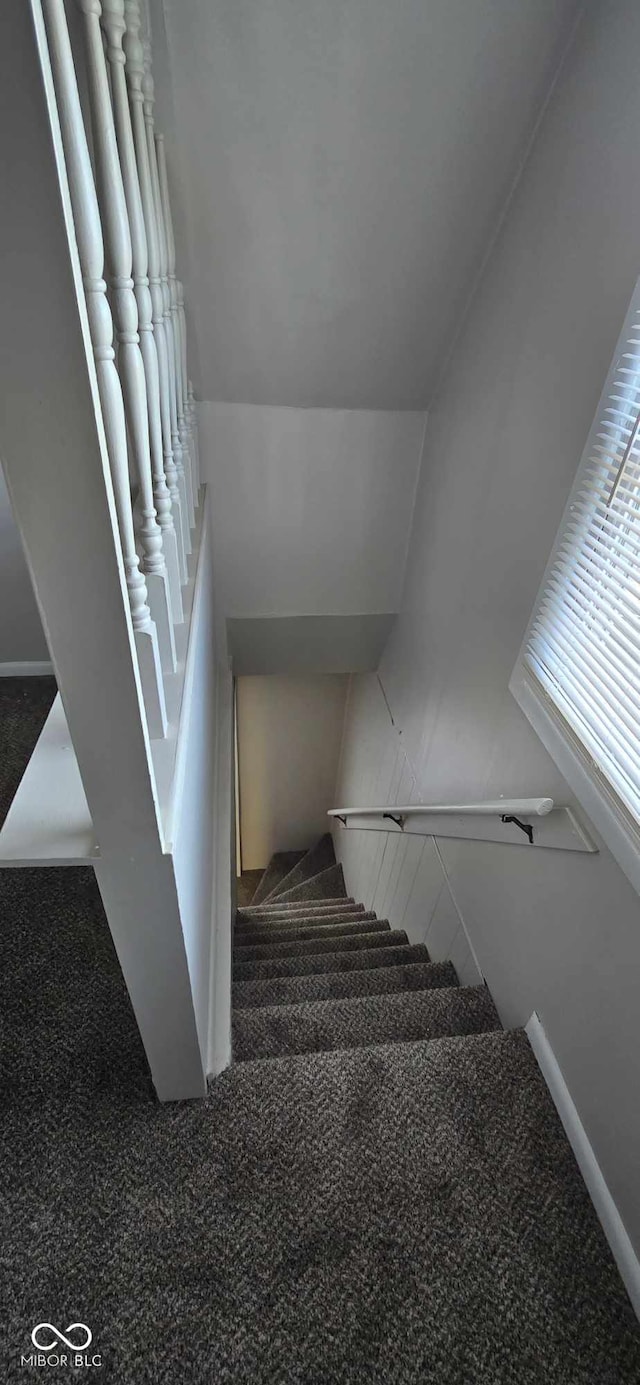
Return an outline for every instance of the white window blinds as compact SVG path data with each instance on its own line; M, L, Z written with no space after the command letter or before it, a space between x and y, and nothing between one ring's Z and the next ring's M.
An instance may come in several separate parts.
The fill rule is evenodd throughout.
M640 280L635 292L547 571L525 644L524 661L588 753L594 765L638 824L640 820Z

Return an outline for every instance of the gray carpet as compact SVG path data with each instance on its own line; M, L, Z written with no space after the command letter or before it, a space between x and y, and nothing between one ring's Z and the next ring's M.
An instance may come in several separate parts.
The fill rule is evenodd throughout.
M256 889L262 878L263 873L259 870L244 871L236 881L236 900L238 909L251 904L255 895Z
M334 864L318 874L277 895L278 902L301 902L309 900L333 899L339 896L347 897L342 867Z
M450 962L390 967L357 971L286 977L236 982L233 987L233 1005L236 1010L246 1006L297 1005L304 1001L335 999L361 995L370 995L453 986L457 984L455 969Z
M304 957L307 953L312 954L398 946L408 942L406 933L401 930L392 930L381 933L364 932L351 937L341 938L332 936L325 938L314 938L307 941L302 940L258 945L242 946L242 940L234 946L234 959L238 965L250 961L267 961L285 959L289 957Z
M412 946L394 943L392 947L378 949L374 947L358 952L339 951L273 958L261 961L234 962L234 980L264 979L282 976L291 976L366 969L396 965L410 965L429 961L429 953L424 945Z
M330 834L326 832L305 854L300 861L293 865L292 869L273 887L262 897L268 902L272 902L275 896L281 897L288 894L292 888L298 887L336 864L335 852L332 838ZM273 867L270 862L265 873L267 878Z
M289 852L276 853L271 859L254 894L252 903L257 904L269 895L271 891L276 889L284 878L305 855L304 850L303 851Z
M476 1034L501 1027L490 994L484 986L460 988L451 988L332 999L256 1008L243 1008L234 1015L233 1051L234 1061L370 1046L383 1043L439 1038L445 1036Z
M0 827L5 818L56 694L56 683L54 677L20 678L0 678Z
M239 1063L212 1082L208 1102L161 1107L154 1099L149 1072L90 869L0 872L2 1000L0 1166L1 1176L0 1300L4 1306L2 1380L16 1383L48 1372L20 1365L37 1322L88 1324L104 1364L99 1378L117 1385L447 1385L632 1385L640 1379L640 1334L552 1104L523 1033L498 1032ZM424 966L426 949L405 947L336 955L351 962L418 953L416 968ZM314 958L279 958L275 966L314 962Z
M295 921L304 916L323 917L331 913L340 914L346 912L364 912L364 904L357 904L351 897L345 896L334 900L326 899L289 904L278 904L253 907L252 905L237 909L236 924L253 923L268 923L285 920Z
M377 919L375 915L361 914L357 915L347 914L343 918L330 917L330 921L325 922L313 921L303 921L299 926L291 924L267 929L245 929L237 931L235 938L237 946L273 944L280 942L303 941L318 937L340 937L363 932L370 933L390 930L388 921Z

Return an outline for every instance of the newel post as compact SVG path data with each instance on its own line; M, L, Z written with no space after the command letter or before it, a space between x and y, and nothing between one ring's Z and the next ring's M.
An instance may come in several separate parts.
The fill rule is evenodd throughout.
M43 8L82 275L107 447L113 484L127 590L150 736L159 738L166 734L166 712L156 628L149 610L146 584L137 556L130 496L126 423L120 379L116 368L113 344L113 324L103 276L104 254L101 222L78 90L63 0L43 0ZM93 1L100 45L99 5Z

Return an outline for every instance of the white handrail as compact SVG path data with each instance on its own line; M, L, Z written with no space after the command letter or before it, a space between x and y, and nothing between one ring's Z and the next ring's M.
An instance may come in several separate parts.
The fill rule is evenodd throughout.
M457 815L464 814L476 816L545 816L554 808L554 799L547 797L537 798L505 799L463 804L393 805L355 808L336 808L328 811L328 816L343 819L355 816L362 817L386 816L401 817L432 815Z

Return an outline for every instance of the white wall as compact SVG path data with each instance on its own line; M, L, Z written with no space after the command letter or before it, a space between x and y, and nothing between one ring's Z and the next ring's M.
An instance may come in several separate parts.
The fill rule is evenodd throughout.
M394 927L405 929L411 943L426 943L433 961L452 960L462 985L478 985L483 979L462 914L451 887L438 843L432 837L412 836L369 830L345 829L336 821L333 832L337 858L342 864L351 895L382 918L389 919ZM417 803L422 801L419 786L402 745L402 734L393 723L378 675L352 676L349 685L334 806L351 807Z
M381 665L382 681L419 794L426 800L540 793L571 801L558 773L507 691L508 681L640 265L640 180L633 175L638 166L640 10L635 0L590 9L568 58L429 420L401 613ZM640 901L604 847L595 857L442 840L438 845L460 910L505 1024L521 1024L537 1009L630 1236L640 1251L640 1137L638 1009L640 970ZM345 749L344 797L358 757L373 767L380 748L364 699ZM416 907L431 908L428 879Z
M237 696L242 862L243 870L264 868L273 852L307 848L330 827L325 813L332 806L341 740L348 679L344 675L308 677L244 677L237 680Z
M212 489L217 592L225 616L382 613L396 610L402 584L425 419L424 414L266 408L206 403L199 408L201 452Z
M12 513L3 473L0 466L0 665L13 663L48 661L49 655L18 531Z
M421 408L430 398L444 350L464 304L580 0L277 0L152 0L156 40L164 17L174 89L178 162L173 172L186 181L184 205L195 268L191 295L200 351L199 398L341 408ZM160 118L168 114L163 91Z

